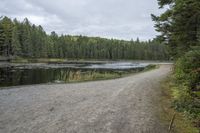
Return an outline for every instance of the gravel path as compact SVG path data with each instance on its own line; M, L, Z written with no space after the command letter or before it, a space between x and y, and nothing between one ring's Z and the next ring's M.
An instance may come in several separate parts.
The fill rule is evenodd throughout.
M159 83L170 71L172 65L161 65L159 69L154 70L119 79L69 84L42 85L24 86L15 88L0 90L0 133L165 133L166 129L161 124L161 123L156 115L159 108L158 104L160 93Z

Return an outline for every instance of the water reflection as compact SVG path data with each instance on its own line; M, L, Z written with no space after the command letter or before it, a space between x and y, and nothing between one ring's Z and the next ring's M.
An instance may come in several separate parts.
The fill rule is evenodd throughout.
M98 64L92 64L88 66L85 66L85 68L89 68L102 69L114 69L121 70L130 69L137 68L141 68L145 67L149 65L148 63L138 63L124 62L118 62L116 63L112 63Z
M67 82L84 81L101 79L110 78L121 77L123 73L124 74L129 73L135 71L140 71L144 69L144 67L136 67L126 70L128 69L115 69L117 68L116 66L114 70L110 68L114 67L112 63L112 65L106 65L110 67L102 67L98 68L100 65L97 67L94 65L82 66L82 68L78 67L64 67L64 65L58 65L63 67L51 67L47 64L46 67L39 65L35 65L38 67L27 65L13 65L4 67L0 67L0 86L6 86L27 85L33 84L50 83L58 83Z

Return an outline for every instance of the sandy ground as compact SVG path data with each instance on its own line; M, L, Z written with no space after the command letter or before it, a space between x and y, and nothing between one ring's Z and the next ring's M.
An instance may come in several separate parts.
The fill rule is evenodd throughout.
M158 102L161 94L159 86L159 81L166 77L171 70L171 65L161 65L159 69L157 69L123 78L119 79L69 84L39 85L15 87L13 88L0 90L0 133L163 133L167 132L167 128L162 125L157 115L157 113L160 108Z

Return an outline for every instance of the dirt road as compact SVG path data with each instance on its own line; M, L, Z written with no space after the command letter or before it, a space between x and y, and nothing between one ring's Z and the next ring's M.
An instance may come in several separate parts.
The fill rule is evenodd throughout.
M82 83L66 84L44 85L23 86L15 88L0 90L0 133L166 133L166 128L161 123L156 115L160 105L158 104L160 93L159 83L170 71L172 65L161 65L159 69L157 69L123 78L110 80L89 82Z

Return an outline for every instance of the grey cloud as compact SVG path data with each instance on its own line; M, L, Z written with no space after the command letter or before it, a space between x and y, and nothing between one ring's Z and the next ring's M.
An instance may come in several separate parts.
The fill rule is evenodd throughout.
M58 32L60 34L68 34L79 35L79 34L91 36L98 36L112 38L126 39L130 40L131 38L135 39L135 38L139 37L143 40L154 38L156 34L153 27L153 23L150 17L150 13L158 14L159 12L157 6L157 0L55 0L57 1L43 0L0 0L0 15L6 15L13 18L16 17L21 20L26 17L33 23L42 25L47 32L54 31Z

